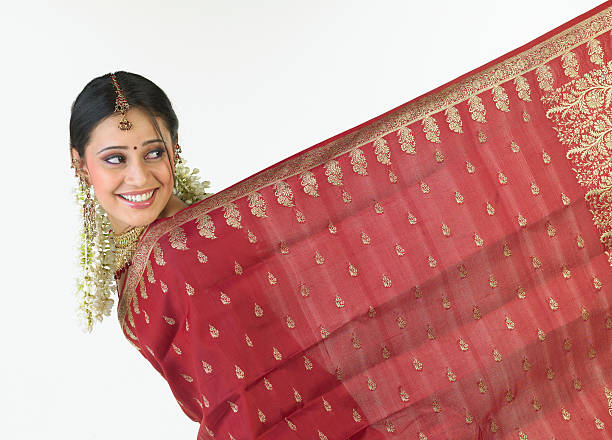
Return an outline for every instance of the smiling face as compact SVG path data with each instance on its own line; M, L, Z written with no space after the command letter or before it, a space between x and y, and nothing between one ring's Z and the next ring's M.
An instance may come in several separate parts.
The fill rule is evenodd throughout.
M129 130L124 131L117 128L122 116L114 114L101 121L91 133L90 140L85 149L84 157L80 159L84 177L93 187L97 199L107 213L113 229L116 233L121 233L134 226L143 226L151 223L160 216L166 216L176 210L178 199L172 195L173 181L171 166L173 167L173 153L176 146L172 144L170 134L161 118L155 118L168 148L167 153L149 114L138 108L132 108L126 113L126 117L134 126ZM73 158L79 159L78 153L72 149Z

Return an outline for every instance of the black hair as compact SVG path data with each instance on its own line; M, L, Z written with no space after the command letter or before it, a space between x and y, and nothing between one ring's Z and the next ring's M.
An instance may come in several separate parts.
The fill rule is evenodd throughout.
M111 74L107 73L90 81L78 95L72 106L69 128L70 134L70 146L76 149L80 157L84 157L85 148L89 141L92 131L102 120L115 113L116 92L111 79ZM140 108L150 114L154 125L162 140L161 133L155 117L161 117L170 133L172 143L176 144L178 140L178 120L171 103L164 91L151 81L138 74L122 71L117 71L115 75L122 92L131 108Z

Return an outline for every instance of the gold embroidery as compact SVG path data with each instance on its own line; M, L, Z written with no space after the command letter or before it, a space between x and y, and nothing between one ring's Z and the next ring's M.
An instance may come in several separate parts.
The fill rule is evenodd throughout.
M482 123L486 123L486 110L483 103L482 104L482 99L478 96L475 95L468 99L469 111L473 120Z
M435 157L436 162L441 163L444 161L445 157L443 153L439 150L436 150L435 154L434 158Z
M355 277L358 275L358 271L356 267L352 264L349 261L348 268L348 269L350 276Z
M385 360L390 358L391 354L389 350L386 346L383 346L382 352L382 356Z
M280 351L275 347L273 347L273 355L274 359L278 361L282 360L282 355Z
M604 387L604 393L608 403L609 410L609 414L612 416L612 392L608 387Z
M236 275L242 275L243 273L243 269L241 265L236 261L234 263L234 270Z
M352 412L354 421L357 423L359 423L361 420L361 415L353 408Z
M193 382L193 378L190 376L186 374L181 373L181 375L186 382L191 383Z
M248 195L248 205L253 215L259 218L267 218L266 210L267 208L265 200L263 197L263 195L257 192L255 192Z
M565 279L567 279L571 278L571 271L565 265L563 266L562 267L562 274Z
M473 318L474 320L478 320L481 319L482 315L480 310L478 306L473 306Z
M437 399L434 399L432 403L432 408L435 413L440 413L441 411L441 406Z
M198 230L200 236L211 239L215 239L216 237L214 233L215 231L215 226L210 216L206 214L202 214L196 218L196 226Z
M374 391L375 390L377 386L375 381L371 378L368 378L368 388L370 391Z
M175 320L173 318L169 317L168 317L164 315L163 317L166 322L170 325L174 325L175 324Z
M475 166L471 163L472 162L466 161L466 168L468 173L470 174L474 174L476 169L475 170Z
M561 57L562 63L562 67L564 70L565 75L571 78L574 78L578 76L579 67L579 63L577 58L574 52L570 51Z
M493 99L498 109L504 112L510 112L509 106L510 102L509 103L509 98L505 90L502 86L497 86L492 89Z
M459 346L461 350L461 351L465 351L469 350L469 346L467 342L465 342L461 337L458 342Z
M443 223L442 223L441 227L442 233L444 236L449 237L451 234L451 230L449 226L447 224Z
M455 382L457 378L456 374L452 371L450 367L448 367L447 370L447 375L449 382Z
M398 178L396 174L391 170L389 170L389 179L391 183L396 183L398 180Z
M551 297L549 299L549 305L551 309L551 310L555 311L559 309L559 306L557 302Z
M335 160L331 160L324 164L325 172L329 183L336 186L343 186L342 179L343 175L339 165L339 162Z
M585 242L582 236L578 235L576 239L577 247L581 249L584 248Z
M297 429L296 425L289 420L290 419L285 418L285 420L287 423L289 427L292 431L296 431Z
M537 80L541 89L545 91L551 91L553 88L553 84L554 80L551 68L545 64L536 69Z
M228 401L227 401L231 409L234 413L237 413L238 411L238 407L234 402Z
M411 225L413 225L417 223L417 219L410 211L408 214L408 220Z
M509 316L506 316L505 319L506 326L509 330L513 330L515 328L515 324Z
M532 264L535 270L536 269L540 269L542 266L541 260L536 256L532 256Z
M367 176L367 162L364 154L362 150L358 148L356 148L349 153L349 157L351 158L351 164L353 167L353 171L358 174L363 176Z
M289 253L289 249L288 245L285 241L281 241L280 244L280 250L281 254L287 254Z
M487 136L485 132L481 131L479 131L478 134L478 139L480 143L486 143L487 139Z
M499 171L498 174L498 180L501 185L504 185L508 183L508 179L503 172Z
M590 315L588 311L585 307L584 304L581 308L581 316L583 320L583 321L587 321L589 319Z
M411 399L410 398L407 392L406 392L401 386L399 390L400 394L400 398L402 402L407 402Z
M147 299L148 297L146 290L145 284L143 279L142 277L139 284L140 288L141 298L143 299Z
M164 259L162 248L158 242L156 242L153 247L153 251L155 260L157 265L162 266L166 264L165 260Z
M306 217L305 216L300 210L296 210L295 214L297 219L298 223L303 223L306 221Z
M390 155L390 151L387 142L384 138L380 138L375 140L373 144L374 149L374 153L377 157L378 162L384 165L391 165Z
M489 216L493 216L495 213L495 209L493 205L489 202L487 202L486 209L487 213Z
M177 346L175 344L171 344L172 347L176 354L181 355L182 353L181 349Z
M247 335L249 334L245 334L245 341L247 345L247 346L252 347L253 347L253 343L249 336Z
M143 313L145 318L145 322L148 324L150 323L150 319L149 316L146 311L143 310Z
M553 380L554 378L556 373L554 371L551 367L548 367L547 370L547 377L549 380Z
M322 398L323 404L326 411L326 412L330 412L332 411L332 407L330 403L323 397Z
M265 423L266 421L266 417L264 413L258 408L257 411L258 417L261 423Z
M446 109L444 113L446 116L446 121L448 124L450 130L457 133L463 133L462 125L462 121L459 112L459 111L453 106Z
M482 247L484 243L483 239L480 237L478 233L474 233L474 242L477 247Z
M349 203L352 201L352 198L350 194L344 190L343 191L342 193L343 201L348 204Z
M468 274L467 268L462 264L460 264L457 268L459 272L460 278L466 278Z
M526 292L524 288L520 286L517 289L517 295L519 299L525 299L526 297Z
M602 288L603 284L595 275L593 278L593 285L596 290L600 290Z
M413 359L413 367L414 367L416 371L421 371L423 370L423 366L422 362L417 359L415 356Z
M296 402L298 403L302 402L302 397L300 393L294 388L293 389L293 395Z
M604 64L603 57L604 56L602 48L599 41L597 39L593 39L587 43L588 50L588 54L590 57L590 61L595 64L600 65L600 66Z
M203 371L207 374L208 374L212 373L213 369L211 365L208 363L204 361L202 361L202 365Z
M540 191L540 189L536 183L535 182L531 182L531 186L530 186L532 194L535 195L539 195Z
M546 334L542 329L538 328L537 332L538 336L538 339L543 342L544 341L546 340Z
M505 399L507 403L511 403L514 399L514 392L513 394L512 390L509 389L506 391L505 398Z
M498 283L493 274L491 274L489 278L489 284L491 288L496 288L498 285Z
M286 324L289 329L291 329L295 328L295 321L288 315L287 314L286 320Z
M376 312L375 308L371 305L369 306L368 315L370 318L374 318L376 316Z
M211 337L216 338L220 337L219 336L219 330L215 328L215 327L211 325L213 324L209 324L209 330Z
M326 339L329 335L330 334L328 330L324 327L322 326L321 325L320 332L322 339Z
M398 315L396 319L397 324L400 329L404 329L406 327L407 323L403 317L402 315Z
M262 317L263 315L263 310L256 302L254 305L254 313L256 317Z
M493 349L492 351L493 357L496 362L501 362L503 358L501 353L496 349Z
M276 285L277 281L276 277L270 272L269 271L267 277L270 285Z
M417 433L419 434L419 440L428 440L427 436L422 432Z
M374 211L378 214L382 214L384 213L384 209L380 202L376 202L374 205Z
M408 154L416 154L415 146L416 146L415 140L412 132L410 128L406 127L401 127L397 132L398 139L402 150Z
M563 205L565 206L569 206L571 202L571 200L568 196L563 193L561 193L561 197Z
M198 250L197 253L197 258L200 263L207 263L208 259L208 258L205 254Z
M596 356L596 351L593 346L590 346L588 351L587 354L588 358L591 360L595 358Z
M317 251L316 251L314 256L316 264L320 265L325 263L325 258Z
M330 220L328 225L328 229L331 234L335 234L337 232L337 228Z
M336 377L339 382L343 381L344 377L344 373L340 367L338 366L336 370Z
M563 349L566 351L570 351L572 347L572 343L570 338L565 338L564 340Z
M430 255L429 257L428 255L428 261L429 265L431 268L435 268L437 266L437 262L435 258L434 257Z
M150 284L155 284L156 282L153 271L152 265L150 260L148 259L146 263L146 265L147 279Z
M523 432L519 430L519 440L528 440L528 439L527 435Z
M302 297L308 297L310 292L310 290L304 283L300 284L300 293Z
M488 388L484 382L483 379L480 379L478 383L478 388L480 393L485 394L483 393L487 393L488 389Z
M184 231L181 227L177 226L172 230L170 231L169 238L170 243L172 247L178 250L186 250L189 248L186 246L187 242L187 237Z
M447 310L451 308L451 303L448 297L444 296L442 299L442 304L444 309L448 309Z
M523 358L522 366L524 371L529 371L532 365L531 364L527 358Z
M525 77L519 75L514 79L514 83L516 86L516 90L519 98L524 101L531 102L530 91L530 87L528 82Z
M235 365L235 373L237 378L240 379L244 379L245 375L244 371L239 367L240 366Z
M417 299L423 297L423 293L420 287L419 286L415 286L414 291L414 295L416 300Z
M525 227L527 224L527 220L519 211L517 218L518 223L520 227Z
M304 365L306 370L308 371L312 370L313 366L313 364L308 357L304 356Z
M275 194L277 198L277 202L281 205L287 207L293 207L294 205L293 198L293 194L291 188L285 181L280 181L274 184Z
M355 349L359 349L361 348L361 344L360 341L357 336L353 336L352 340L352 344Z
M224 213L224 218L226 219L226 223L231 227L238 229L242 229L241 222L241 217L240 213L236 204L232 203L227 203L229 204L223 206L222 209Z
M338 295L336 295L335 299L335 303L338 308L340 308L344 307L345 303L343 299Z
M227 305L231 303L231 298L223 292L220 292L220 300L223 305Z
M440 143L440 131L436 121L432 116L425 116L421 122L423 126L423 130L425 134L427 140L433 143Z
M315 177L314 173L310 171L306 171L300 175L301 179L301 183L304 192L308 195L315 197L319 197L318 190L318 184Z
M161 289L164 294L167 293L168 288L166 284L162 281L160 279L160 285Z
M384 287L387 288L391 287L392 283L390 278L386 275L383 274L382 278L382 282Z
M328 440L327 436L320 431L321 430L318 430L319 440Z
M607 330L612 329L612 318L608 317L606 317L605 324Z
M578 378L574 378L573 381L573 386L575 390L580 391L582 390L582 386L581 382Z
M457 203L458 204L462 204L464 201L464 196L458 191L456 191L455 194L455 199Z
M543 161L546 165L550 164L551 160L551 158L549 154L545 151L543 149L542 153L542 157Z
M465 420L466 424L469 424L473 423L474 419L472 415L471 415L467 409L466 408L465 416Z
M520 151L520 147L519 146L516 142L512 141L511 144L511 151L514 153L518 153Z
M434 329L430 326L428 325L427 333L428 339L433 340L436 338Z

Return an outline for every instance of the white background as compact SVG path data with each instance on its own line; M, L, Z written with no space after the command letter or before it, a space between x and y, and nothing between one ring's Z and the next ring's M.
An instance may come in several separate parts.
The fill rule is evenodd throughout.
M198 167L216 192L284 158L410 100L529 41L601 3L597 0L535 0L321 1L120 1L61 1L5 2L0 9L2 166L0 175L2 192L2 223L0 296L0 439L195 439L197 428L181 411L164 380L124 338L119 329L115 312L90 334L82 333L75 319L76 233L80 220L71 195L74 182L68 154L68 124L71 102L90 79L116 69L141 73L161 86L172 100L180 121L180 142L189 165Z

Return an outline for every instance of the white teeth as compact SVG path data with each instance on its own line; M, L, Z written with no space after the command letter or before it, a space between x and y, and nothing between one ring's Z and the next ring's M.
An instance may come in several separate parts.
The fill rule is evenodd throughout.
M153 194L154 191L151 191L148 193L137 195L123 195L123 194L120 196L127 200L133 202L142 202L147 200L151 198Z

